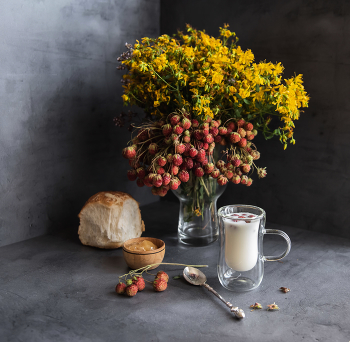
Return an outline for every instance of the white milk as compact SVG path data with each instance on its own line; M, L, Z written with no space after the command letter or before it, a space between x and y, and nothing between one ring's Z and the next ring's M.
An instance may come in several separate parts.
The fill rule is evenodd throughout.
M229 218L224 218L225 232L225 259L228 266L234 270L242 272L251 270L256 264L258 257L258 235L260 219L257 219L257 215L245 212L240 213L233 213Z

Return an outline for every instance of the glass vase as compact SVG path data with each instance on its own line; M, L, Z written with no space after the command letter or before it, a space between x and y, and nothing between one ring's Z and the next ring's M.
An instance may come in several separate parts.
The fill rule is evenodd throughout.
M217 180L207 175L200 177L195 177L191 171L189 181L181 184L177 190L172 190L180 202L179 218L178 225L178 237L179 241L185 244L195 246L204 246L210 244L218 239L219 229L217 211L217 200L225 190L227 185L220 186L217 182Z

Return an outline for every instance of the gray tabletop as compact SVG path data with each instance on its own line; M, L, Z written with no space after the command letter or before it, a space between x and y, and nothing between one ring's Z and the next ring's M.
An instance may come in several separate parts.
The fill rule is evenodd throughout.
M247 293L233 293L223 288L217 279L216 268L219 249L218 241L206 247L189 247L178 244L176 235L178 205L164 201L143 207L142 213L146 226L145 236L159 237L166 242L165 262L192 264L208 264L208 268L202 269L207 276L209 284L227 300L245 310L246 318L240 321L234 318L225 305L206 289L188 284L184 279L172 279L182 273L183 267L173 266L159 266L170 275L168 290L156 294L150 284L133 298L118 295L113 291L119 276L129 271L122 257L122 250L101 250L81 245L76 236L76 226L67 234L45 236L0 248L0 341L177 341L350 341L350 240L288 227L269 224L267 228L278 228L288 233L292 241L292 252L281 262L266 262L263 282L258 289ZM276 254L284 249L284 239L266 235L264 243L264 254ZM250 311L249 306L257 301L263 305L263 310ZM272 312L266 310L267 305L276 302L281 310ZM292 290L285 294L278 290L282 285ZM145 279L152 280L152 276L145 275Z

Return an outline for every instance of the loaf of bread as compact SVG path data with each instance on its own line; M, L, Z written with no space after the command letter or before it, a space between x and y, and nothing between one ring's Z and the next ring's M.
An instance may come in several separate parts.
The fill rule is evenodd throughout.
M108 192L100 192L91 197L86 203L78 215L80 219L80 224L78 232L80 241L85 245L109 249L122 247L125 241L132 238L140 237L145 228L142 220L138 202L126 193L110 191Z

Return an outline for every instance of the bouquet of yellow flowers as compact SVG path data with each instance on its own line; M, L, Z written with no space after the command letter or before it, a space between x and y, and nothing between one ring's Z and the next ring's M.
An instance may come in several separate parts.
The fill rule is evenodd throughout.
M222 186L229 181L249 185L253 182L249 176L256 168L259 178L266 177L266 169L257 167L254 162L261 156L252 140L260 132L267 139L278 137L286 149L288 142L295 144L293 136L294 120L298 119L302 107L307 107L309 98L303 87L302 74L288 79L282 79L283 66L279 63L264 62L256 63L251 50L244 51L237 45L238 39L235 34L229 30L227 25L220 29L220 38L215 38L188 25L186 34L180 32L172 38L166 34L154 39L145 37L134 45L126 44L127 50L118 59L121 63L118 69L127 71L122 80L124 89L123 100L125 105L135 105L143 109L148 120L137 127L136 133L129 146L123 150L124 157L128 158L132 169L128 171L128 179L137 181L138 186L152 186L152 193L162 196L170 189L175 190L181 185L193 197L191 212L196 214L201 213L201 203L206 195L209 199L212 192L209 188L215 188L212 181ZM214 154L216 144L222 147L224 157L218 160ZM199 187L203 187L202 191L198 191ZM195 196L201 196L201 201Z

